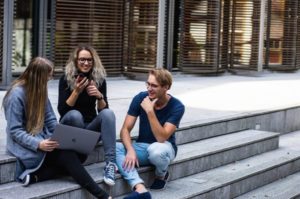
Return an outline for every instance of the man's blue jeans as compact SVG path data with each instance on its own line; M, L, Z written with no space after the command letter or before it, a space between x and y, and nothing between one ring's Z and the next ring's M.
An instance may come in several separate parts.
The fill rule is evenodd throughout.
M138 142L133 142L132 144L137 156L140 166L144 166L153 165L155 166L155 175L162 177L166 174L168 167L173 159L175 158L175 152L170 142L167 141L163 143L156 142L151 144ZM127 152L126 149L122 143L117 142L116 149L116 161L119 171L124 178L128 182L132 189L134 189L135 185L145 182L140 178L136 168L129 171L123 169L123 165L125 158Z
M82 115L79 111L75 110L72 110L66 113L63 117L60 122L64 124L81 128L83 128L99 132L101 133L101 139L103 143L105 160L107 162L114 162L115 164L115 157L116 135L116 126L115 115L112 110L108 109L104 109L100 112L99 112L92 122L88 123L84 123L84 120Z

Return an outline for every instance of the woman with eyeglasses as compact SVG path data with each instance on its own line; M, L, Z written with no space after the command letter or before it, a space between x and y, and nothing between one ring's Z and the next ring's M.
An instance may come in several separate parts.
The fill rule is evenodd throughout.
M63 174L70 174L76 182L86 189L97 198L105 199L109 198L108 194L100 188L97 184L91 177L82 165L82 161L85 157L73 151L57 149L58 143L50 139L51 136L57 123L57 119L49 101L48 96L47 82L51 79L53 72L53 64L48 59L40 57L33 58L24 72L12 83L3 100L3 104L7 126L6 130L7 134L7 148L8 152L17 158L16 175L16 180L22 182L24 186L53 178L58 175Z
M93 47L86 45L80 45L74 49L70 55L65 68L65 74L60 78L59 83L58 110L61 117L60 122L67 125L74 126L91 130L101 133L101 138L104 148L104 157L106 164L104 168L104 182L112 187L115 183L116 160L115 156L116 136L116 128L115 115L108 105L107 96L106 72L96 51Z

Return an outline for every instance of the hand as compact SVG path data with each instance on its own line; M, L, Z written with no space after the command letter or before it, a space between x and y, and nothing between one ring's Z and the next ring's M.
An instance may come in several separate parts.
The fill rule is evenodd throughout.
M49 140L51 139L47 139L43 140L39 143L38 148L43 151L50 152L52 151L59 146L58 142L57 141Z
M89 83L89 79L88 81L87 77L81 78L83 77L78 76L76 79L75 89L74 90L78 93L80 94L88 85Z
M151 102L151 100L148 95L147 97L145 97L141 104L142 107L146 113L147 113L154 110L154 106L157 100L158 100L157 98L152 100Z
M92 79L86 89L89 96L94 96L98 99L103 98L103 97L102 93L98 90L94 81Z
M139 164L135 151L133 150L129 151L128 151L125 157L125 159L122 166L124 170L129 172L130 171L135 168L135 164L138 168L139 166Z

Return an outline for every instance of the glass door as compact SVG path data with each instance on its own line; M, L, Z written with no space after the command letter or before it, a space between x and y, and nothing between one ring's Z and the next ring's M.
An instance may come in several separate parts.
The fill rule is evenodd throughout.
M27 65L32 57L32 4L32 0L15 0L14 5L15 12L14 13L13 28L12 51L13 49L12 60L12 75L18 75L24 71Z

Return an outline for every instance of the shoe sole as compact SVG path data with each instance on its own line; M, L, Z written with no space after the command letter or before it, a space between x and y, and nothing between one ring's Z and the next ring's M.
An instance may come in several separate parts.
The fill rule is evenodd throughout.
M26 174L24 182L22 184L23 187L25 187L29 186L30 182L30 177L31 176L27 175Z
M110 186L114 186L115 184L115 182L113 182L109 179L103 178L105 179L103 179L106 184Z

